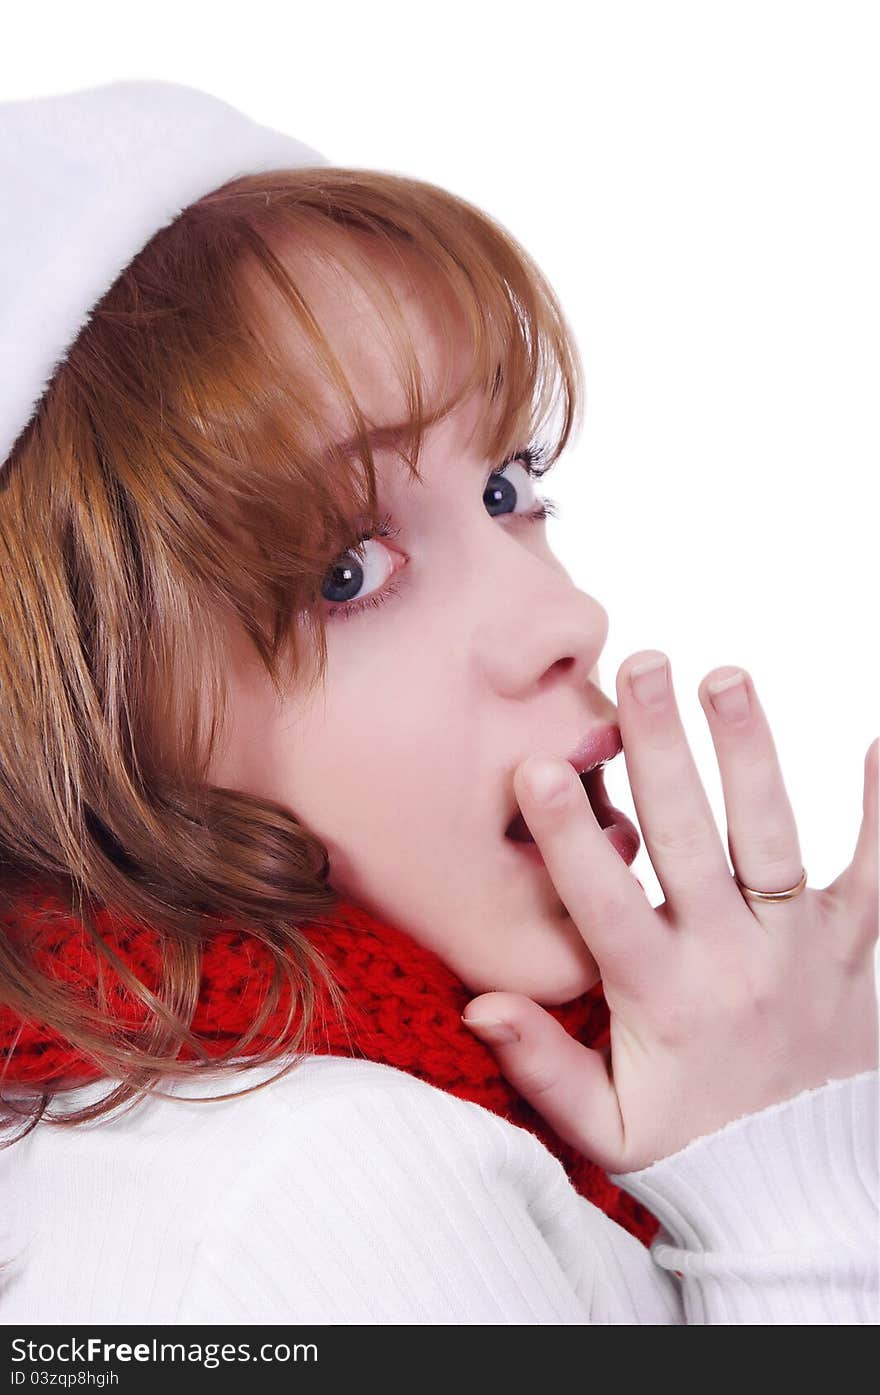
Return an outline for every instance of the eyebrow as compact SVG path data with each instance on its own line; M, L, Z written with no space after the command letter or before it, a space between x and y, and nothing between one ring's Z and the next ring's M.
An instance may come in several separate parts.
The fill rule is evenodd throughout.
M411 424L407 421L391 425L373 428L365 433L365 438L373 451L387 453L399 448L411 433ZM359 452L363 438L353 436L344 440L335 442L325 458L329 462L339 454L347 457Z
M387 454L393 452L399 452L399 448L412 436L412 427L409 420L391 425L373 428L365 433L365 438L374 452ZM360 452L361 440L356 435L335 443L324 458L324 464L331 464L339 454L346 458ZM508 459L514 459L513 454Z

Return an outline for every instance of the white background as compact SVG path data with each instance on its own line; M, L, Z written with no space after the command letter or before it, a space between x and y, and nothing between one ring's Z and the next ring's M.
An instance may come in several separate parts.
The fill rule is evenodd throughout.
M318 148L336 163L378 167L441 183L491 212L527 246L557 288L583 355L588 386L583 430L544 484L562 508L548 535L578 585L602 601L611 625L600 677L613 698L618 666L636 648L660 648L669 655L683 719L722 833L726 828L717 764L695 688L710 667L733 662L750 671L768 714L799 828L810 885L824 886L851 860L861 816L864 754L880 727L877 628L878 323L878 5L850 0L640 0L544 0L540 3L371 3L101 4L77 2L8 7L0 60L0 100L44 95L122 78L164 78L203 88ZM608 792L629 814L633 809L622 759L607 772ZM663 897L643 847L634 866L654 905Z

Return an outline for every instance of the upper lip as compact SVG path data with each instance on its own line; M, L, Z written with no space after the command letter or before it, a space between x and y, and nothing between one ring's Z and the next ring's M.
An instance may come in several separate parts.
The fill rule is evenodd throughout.
M583 774L615 758L623 749L620 728L615 724L604 724L594 728L580 741L571 754L564 758L570 763L579 775Z
M614 759L623 749L621 732L618 724L601 724L592 728L578 743L569 755L560 757L571 765L578 775L582 775ZM514 806L505 826L506 832L521 813L518 802L514 799Z

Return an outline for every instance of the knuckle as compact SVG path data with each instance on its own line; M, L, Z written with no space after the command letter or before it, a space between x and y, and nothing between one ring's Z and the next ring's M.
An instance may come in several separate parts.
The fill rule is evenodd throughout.
M779 1005L776 985L770 978L752 967L740 964L727 971L720 992L722 1010L728 1021L747 1027L750 1035L772 1023L778 1015Z
M626 962L632 954L631 941L630 910L622 901L611 894L591 889L589 899L589 913L579 919L586 925L587 919L590 925L600 928L604 938L613 932L617 939L617 962ZM609 947L606 954L615 952ZM588 935L588 929L583 932Z
M763 860L774 869L778 866L782 870L791 866L792 856L792 836L789 828L782 825L770 825L762 828L760 838L760 849Z
M830 957L837 972L847 979L856 978L863 972L866 961L869 957L869 946L850 938L845 941L841 941L833 944L830 950Z
M743 978L737 1000L740 1008L749 1014L765 1020L775 1017L778 1009L778 1000L776 986L766 978L751 973Z
M704 820L700 818L689 818L657 827L652 840L657 850L661 853L688 859L698 859L704 855L710 843L709 831Z
M701 1029L701 1004L695 999L678 998L666 1002L658 1016L654 1029L659 1044L666 1048L674 1048L697 1037Z
M732 954L715 961L713 967L703 962L674 991L667 994L653 1022L653 1034L660 1045L669 1051L690 1048L723 1025L726 1032L747 1033L760 1040L771 1035L779 1013L779 987L773 971L742 962L741 958Z
M831 937L831 955L838 969L850 977L859 976L873 959L878 938L878 918L869 916L863 919L855 916L845 936Z
M559 1082L559 1074L557 1069L550 1064L531 1060L518 1073L518 1087L532 1100L545 1095L555 1090Z

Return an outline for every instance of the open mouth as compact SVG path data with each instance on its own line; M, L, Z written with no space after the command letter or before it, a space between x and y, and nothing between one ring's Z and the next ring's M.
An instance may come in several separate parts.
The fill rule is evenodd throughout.
M632 823L621 811L610 804L604 782L604 762L579 776L599 826L606 834L610 843L629 866L634 861L641 844L640 835ZM505 838L520 846L522 850L538 860L543 860L521 812L518 810L505 831Z
M604 763L578 777L586 792L592 808L601 828L609 827L614 820L615 811L609 804L604 785ZM505 832L505 836L515 842L530 843L535 842L519 809Z

